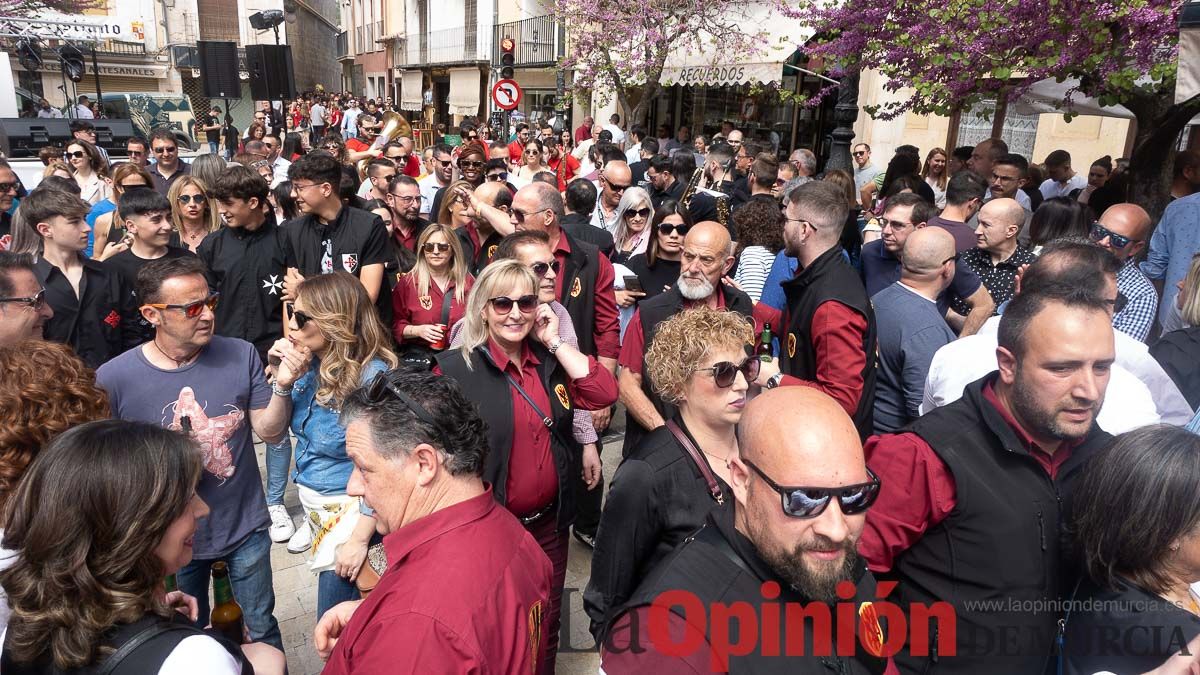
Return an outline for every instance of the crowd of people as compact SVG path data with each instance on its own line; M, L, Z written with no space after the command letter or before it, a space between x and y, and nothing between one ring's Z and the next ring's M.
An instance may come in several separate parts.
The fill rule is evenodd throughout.
M263 104L250 128L231 143L219 107L202 123L212 151L185 162L170 129L132 140L114 165L84 119L60 155L47 148L45 178L27 194L7 162L0 167L0 506L4 673L85 672L124 658L116 672L284 672L272 574L272 543L306 556L316 580L316 646L329 672L555 672L570 536L592 551L584 605L605 672L813 672L1142 673L1158 668L1200 634L1200 490L1196 489L1200 452L1200 156L1178 153L1172 201L1158 222L1130 197L1126 163L1100 158L1083 176L1060 149L1036 166L995 138L951 152L900 146L881 170L866 143L852 146L853 171L819 169L815 153L744 135L729 122L712 135L584 121L576 130L518 124L505 140L484 121L464 121L459 145L378 138L388 101L315 94L282 111ZM227 578L245 619L242 640L207 631L211 578ZM600 459L617 411L625 416L621 463L606 487ZM793 605L838 616L849 603L859 619L798 625ZM905 631L939 605L953 611L924 633ZM288 481L298 486L299 522L283 504ZM255 439L265 444L265 480L256 461ZM721 612L737 603L760 621Z

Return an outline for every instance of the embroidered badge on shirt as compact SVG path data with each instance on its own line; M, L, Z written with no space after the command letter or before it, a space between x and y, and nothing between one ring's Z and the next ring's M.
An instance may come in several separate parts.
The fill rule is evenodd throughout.
M354 273L358 268L358 254L342 254L342 266L344 270L350 273Z
M564 409L570 410L570 400L566 388L562 383L555 386L554 390L558 400Z
M109 314L102 321L113 328L118 328L120 321L120 317L116 310L111 310Z
M787 340L787 348L789 357L794 357L796 349L796 337L794 333L789 333Z
M432 310L432 301L431 296L425 296L419 296L418 299L421 307L426 310Z
M282 290L283 285L283 281L278 279L278 275L270 275L269 280L262 280L262 289L267 290L270 295L279 295Z
M579 297L581 290L581 283L579 278L575 278L570 293L571 297Z
M527 617L528 639L530 650L530 656L531 672L535 672L539 664L540 649L542 638L542 629L544 610L542 601L539 600L530 607Z

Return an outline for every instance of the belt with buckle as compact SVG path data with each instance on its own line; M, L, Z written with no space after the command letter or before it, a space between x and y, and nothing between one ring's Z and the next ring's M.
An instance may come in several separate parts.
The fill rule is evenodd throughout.
M533 524L552 513L556 504L556 500L541 509L525 516L518 516L521 523L526 526Z

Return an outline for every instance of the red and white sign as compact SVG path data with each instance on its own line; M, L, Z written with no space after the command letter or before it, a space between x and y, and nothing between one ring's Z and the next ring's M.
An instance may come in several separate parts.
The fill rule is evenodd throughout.
M522 90L515 80L508 79L497 80L491 91L491 96L493 101L497 107L503 110L513 110L517 108L522 96Z

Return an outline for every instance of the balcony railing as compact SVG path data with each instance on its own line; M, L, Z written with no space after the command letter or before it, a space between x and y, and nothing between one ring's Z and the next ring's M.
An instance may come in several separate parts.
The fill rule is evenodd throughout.
M565 27L559 24L552 15L548 15L497 25L494 30L492 64L500 64L500 42L505 37L512 38L515 44L514 53L514 61L516 66L536 67L541 66L552 66L564 55L566 42Z
M349 56L349 35L347 31L342 31L336 35L336 58L339 59Z
M398 45L395 66L414 66L436 64L474 63L488 60L492 53L492 31L473 28L460 27L451 29L431 31L426 35L418 33L408 34L402 46Z
M146 56L146 48L144 43L140 42L128 42L110 39L99 42L96 46L97 55L139 56Z

